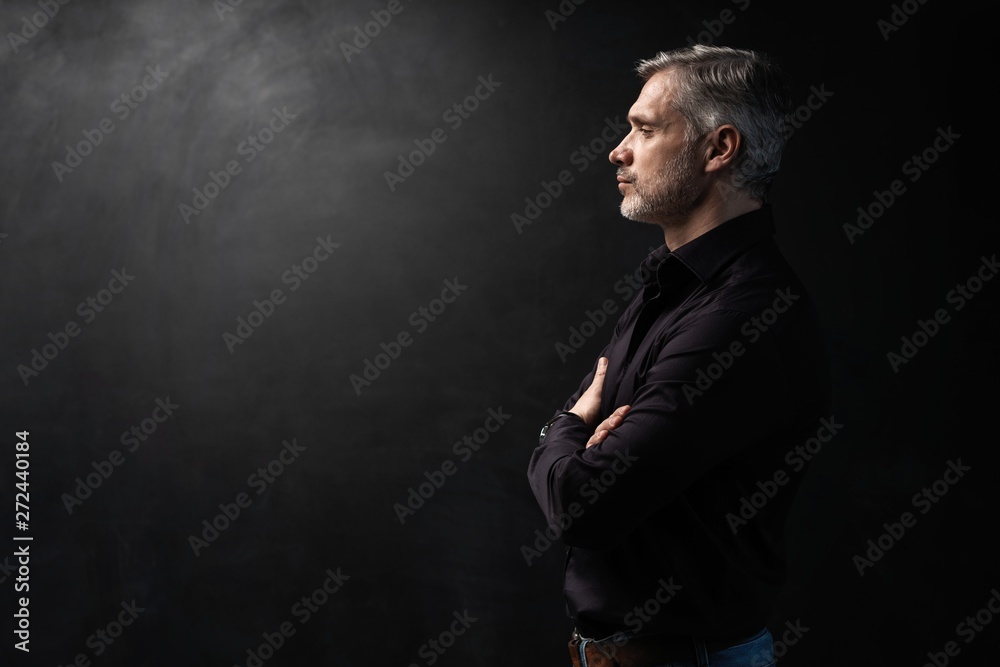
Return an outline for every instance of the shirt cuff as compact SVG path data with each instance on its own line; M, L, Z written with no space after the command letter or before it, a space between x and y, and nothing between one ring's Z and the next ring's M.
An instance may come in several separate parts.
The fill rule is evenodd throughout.
M555 416L551 421L541 445L547 448L561 450L567 453L572 453L581 448L585 448L587 442L592 434L590 428L580 416L570 411L563 411Z

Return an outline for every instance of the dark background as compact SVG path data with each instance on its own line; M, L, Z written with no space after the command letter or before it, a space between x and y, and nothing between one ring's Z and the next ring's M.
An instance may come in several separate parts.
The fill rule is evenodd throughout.
M30 534L31 657L17 651L10 664L64 665L82 653L98 665L238 665L286 620L297 629L267 665L426 665L419 649L465 610L477 620L437 662L441 665L553 665L566 664L561 545L526 565L520 551L544 525L524 475L540 426L571 394L612 332L610 321L563 363L555 348L607 298L626 305L612 287L662 241L660 230L621 219L608 145L582 173L570 156L628 110L640 89L633 63L717 27L714 43L765 50L787 66L798 106L820 85L834 94L792 135L773 195L780 244L821 308L835 377L834 417L845 426L809 468L789 528L790 579L769 625L779 641L788 622L809 628L781 658L781 665L920 665L951 640L962 648L954 664L986 665L1000 643L995 622L966 644L955 625L984 606L1000 582L996 550L996 284L990 283L896 374L885 357L947 301L945 295L996 251L993 170L986 172L989 107L957 75L981 69L974 48L982 19L956 3L926 2L885 40L876 23L894 12L890 2L853 6L732 2L621 4L587 0L552 29L545 13L559 2L410 3L348 64L339 46L386 3L246 0L220 17L211 1L69 2L15 52L8 36L0 47L2 190L0 237L2 492L1 560L14 552L14 534ZM959 456L972 470L861 577L852 560ZM13 528L15 431L30 431L31 530ZM898 178L907 191L852 245L841 227ZM232 354L222 338L275 288L288 299ZM403 525L392 508L449 458L458 469ZM233 158L243 167L206 209L186 223L178 208ZM392 192L383 174L440 126L448 139ZM298 115L252 163L236 155L239 143L266 125L276 106ZM78 167L58 180L52 166L105 116L116 126ZM414 341L358 396L349 379L404 330ZM196 557L188 541L242 491L253 503ZM510 219L565 168L575 180L520 234ZM903 162L931 145L940 126L962 136L916 183L901 172ZM290 610L337 567L350 578L305 625ZM27 385L17 371L72 319L82 329ZM293 439L306 450L259 496L246 480ZM180 408L132 453L118 439L167 397ZM88 324L76 309L124 266L135 280ZM99 657L86 640L134 599L145 610ZM512 417L466 462L451 447L499 407ZM408 318L455 278L468 289L420 334ZM318 236L342 245L294 292L281 275L312 252ZM157 65L170 75L123 121L109 107ZM64 497L116 449L124 462L70 514ZM455 130L441 116L489 75L502 84ZM0 3L0 30L19 33L36 2ZM13 643L14 574L2 582L4 651ZM725 8L736 19L714 25Z

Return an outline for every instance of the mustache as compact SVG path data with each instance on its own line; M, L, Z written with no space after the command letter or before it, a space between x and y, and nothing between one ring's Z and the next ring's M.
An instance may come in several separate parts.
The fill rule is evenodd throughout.
M616 173L616 177L623 178L628 181L634 181L634 176L630 172L623 168L619 168Z

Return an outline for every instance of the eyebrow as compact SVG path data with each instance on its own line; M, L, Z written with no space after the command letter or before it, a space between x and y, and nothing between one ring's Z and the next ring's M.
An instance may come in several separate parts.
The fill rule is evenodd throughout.
M627 119L631 124L636 125L645 125L658 126L658 124L647 117L637 114L628 114Z

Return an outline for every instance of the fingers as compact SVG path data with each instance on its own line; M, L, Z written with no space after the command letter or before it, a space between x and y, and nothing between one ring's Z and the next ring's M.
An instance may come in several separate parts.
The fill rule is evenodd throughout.
M603 429L613 429L619 426L623 421L624 417L630 409L630 406L626 405L615 410L598 428L598 430Z
M586 448L598 444L606 439L610 432L622 424L625 416L631 407L628 404L617 409L595 429L595 434L587 441Z

